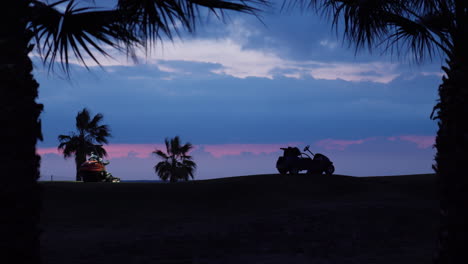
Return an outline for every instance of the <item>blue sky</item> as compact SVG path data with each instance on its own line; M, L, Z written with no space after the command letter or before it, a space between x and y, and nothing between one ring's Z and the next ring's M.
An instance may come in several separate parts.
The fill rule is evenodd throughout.
M91 64L91 72L78 65L72 65L71 79L64 78L60 72L48 73L37 58L33 58L36 66L35 75L41 85L39 101L46 106L42 115L44 141L39 143L39 152L43 155L42 172L46 180L51 174L66 179L73 179L73 160L65 161L55 150L58 144L57 136L73 131L75 114L85 106L93 112L104 114L104 122L111 127L113 136L110 140L109 171L123 179L156 179L152 167L158 160L149 153L161 144L166 137L178 136L196 146L192 154L199 167L195 178L200 179L275 172L275 164L281 146L296 145L300 147L310 144L313 151L324 153L335 162L337 173L359 176L430 172L434 151L432 147L437 125L428 118L437 99L437 88L441 78L440 59L420 65L412 63L408 58L385 55L380 50L355 52L354 48L343 42L327 21L308 11L291 10L280 12L278 7L273 7L262 13L262 22L254 17L243 14L230 14L224 24L212 16L203 19L194 35L184 33L180 39L158 43L147 57L143 51L138 52L139 63L135 64L124 55L112 51L113 59L102 58L102 69Z

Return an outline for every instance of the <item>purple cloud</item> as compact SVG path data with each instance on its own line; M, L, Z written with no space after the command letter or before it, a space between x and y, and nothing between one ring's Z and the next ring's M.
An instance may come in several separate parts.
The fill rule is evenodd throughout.
M375 138L365 138L367 139L349 140L331 139L327 139L321 140L315 143L317 147L318 146L321 147L327 150L338 150L342 151L346 149L348 146L355 145L363 144L363 143L368 141L375 140Z

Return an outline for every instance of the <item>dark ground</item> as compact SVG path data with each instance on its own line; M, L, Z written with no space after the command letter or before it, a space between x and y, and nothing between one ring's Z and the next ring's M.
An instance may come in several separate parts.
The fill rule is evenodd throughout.
M174 184L148 183L41 183L44 188L42 251L44 264L100 263L156 263L160 264L203 263L224 264L261 263L293 264L297 263L372 264L404 264L431 263L437 233L438 213L434 175L423 175L359 178L343 176L305 176L258 175Z

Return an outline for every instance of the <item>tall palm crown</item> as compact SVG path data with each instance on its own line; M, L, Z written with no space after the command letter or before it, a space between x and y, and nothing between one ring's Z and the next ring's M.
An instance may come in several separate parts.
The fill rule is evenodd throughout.
M59 135L58 139L60 143L58 149L62 151L65 158L75 156L76 172L76 180L79 181L81 180L78 173L79 166L86 160L86 156L93 152L99 156L106 156L107 154L106 150L100 144L107 144L108 142L107 138L111 136L109 126L100 124L103 119L103 115L99 113L92 118L91 119L90 112L85 108L81 111L77 113L76 120L76 125L77 133L72 132L68 135Z
M468 263L466 248L468 244L468 178L465 173L468 162L468 19L468 1L464 0L297 0L293 3L306 4L332 19L334 26L344 25L344 37L358 48L374 48L381 46L388 52L403 56L408 55L418 62L440 55L445 59L446 65L442 67L445 74L439 87L439 98L431 117L438 121L439 128L436 139L437 153L435 159L436 163L433 167L437 175L440 200L440 227L437 251L434 259L434 263Z
M63 69L68 72L69 58L73 56L84 64L87 56L99 63L96 54L106 54L106 46L115 48L132 56L134 47L144 47L165 35L170 38L180 30L194 31L197 18L203 17L202 9L221 17L226 10L255 14L258 10L255 6L262 4L266 0L115 0L116 6L109 8L95 8L99 1L85 0L59 0L55 1L43 0L9 0L1 2L0 15L0 121L2 125L0 136L3 140L0 156L0 166L3 171L14 172L14 174L2 178L3 183L0 187L3 215L10 216L0 218L0 232L2 236L0 243L1 255L11 263L39 263L39 235L40 201L38 180L40 158L36 153L36 141L42 138L39 116L44 106L36 102L39 86L32 74L33 65L28 55L35 47L42 58L52 67L57 60Z
M155 172L164 181L176 182L180 180L188 181L189 177L194 178L194 172L196 168L196 164L192 161L192 157L187 154L193 147L191 143L187 143L183 145L180 144L180 140L177 135L174 139L165 139L166 153L160 150L156 150L152 153L164 160L154 166Z

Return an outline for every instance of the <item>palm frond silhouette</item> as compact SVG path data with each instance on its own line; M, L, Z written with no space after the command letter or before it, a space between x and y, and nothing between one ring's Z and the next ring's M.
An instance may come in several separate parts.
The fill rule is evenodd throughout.
M169 140L170 139L165 138L166 153L161 150L156 150L152 153L159 157L162 161L158 163L154 166L155 173L164 181L176 182L180 180L188 181L190 176L193 180L194 176L194 172L196 168L196 164L188 153L193 147L191 143L187 143L182 146L180 142L180 138L177 136Z

